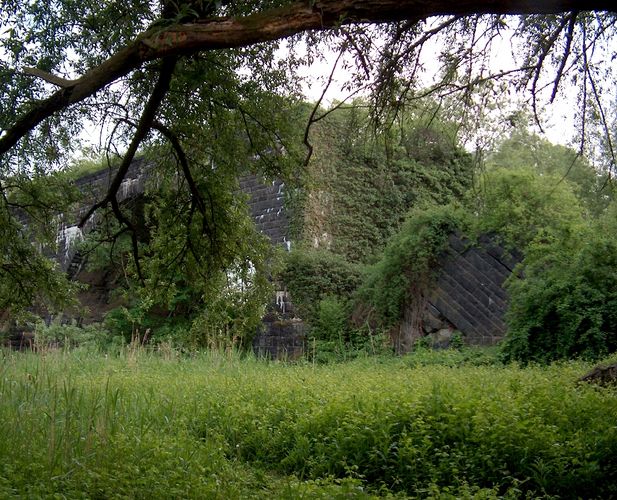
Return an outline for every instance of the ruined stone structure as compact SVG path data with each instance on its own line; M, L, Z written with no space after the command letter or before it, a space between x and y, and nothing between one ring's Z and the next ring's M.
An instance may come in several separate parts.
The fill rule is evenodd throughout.
M87 284L89 289L80 293L80 302L92 311L89 321L101 321L105 313L120 304L110 299L111 284L109 273L89 273L84 268L84 260L76 248L76 243L81 239L100 222L96 215L89 220L82 232L76 225L93 202L105 193L111 179L110 170L106 169L84 176L76 181L77 187L85 193L87 201L75 214L63 215L58 230L57 243L58 251L55 257L64 271L71 277ZM302 321L295 317L289 297L283 286L277 291L268 313L264 318L263 327L255 338L254 349L258 355L274 358L294 359L302 355L305 341L304 328ZM248 205L249 211L258 229L269 238L274 245L282 245L288 250L292 249L289 237L289 219L285 210L284 183L278 180L265 183L256 176L246 176L239 180L241 191L249 196ZM149 177L148 166L141 158L133 162L119 190L118 197L120 203L138 205L144 194Z
M422 308L420 326L411 331L416 326L404 320L400 326L400 338L411 338L415 340L423 336L429 336L434 347L447 347L454 332L461 332L464 342L471 345L493 345L504 338L506 331L504 317L508 304L508 296L503 285L510 276L521 259L521 255L505 251L488 236L482 236L477 244L473 244L461 234L450 234L447 249L440 258L436 278L420 298L421 303L411 301L406 305L405 318L411 317L414 310Z
M292 360L300 358L304 353L306 343L305 326L304 322L295 315L289 295L284 289L276 292L275 302L270 306L269 310L263 319L263 327L253 342L253 350L258 356L267 358Z
M249 196L249 207L250 213L258 229L264 234L269 237L273 244L283 244L287 250L291 250L291 242L289 239L289 220L285 209L284 194L285 183L278 180L265 184L256 176L246 176L239 180L241 191Z
M506 331L504 320L508 297L503 285L520 260L520 256L507 253L486 235L474 246L462 234L451 234L448 247L440 259L436 278L428 289L406 304L401 322L393 336L395 344L403 339L414 341L421 337L428 337L435 347L447 347L454 332L461 332L466 343L476 345L491 345L502 339ZM76 225L93 202L105 193L111 179L110 171L106 169L77 179L76 184L86 194L88 201L74 214L61 216L57 235L58 251L56 257L61 267L72 278L88 284L88 290L80 293L80 301L94 312L87 321L101 321L106 312L121 304L110 299L113 282L108 272L89 273L83 267L84 262L75 245L85 235ZM297 318L285 287L281 283L263 321L263 326L254 339L253 348L257 355L272 358L296 359L303 354L306 341L304 323ZM247 176L239 180L241 190L249 196L248 207L258 229L269 237L272 243L290 250L292 244L289 238L289 218L285 209L284 182L278 181L264 183L257 176ZM143 160L135 160L119 190L119 202L132 205L135 210L143 198L148 177L148 166ZM101 221L94 215L83 230L86 234ZM411 346L396 345L400 352L406 352Z

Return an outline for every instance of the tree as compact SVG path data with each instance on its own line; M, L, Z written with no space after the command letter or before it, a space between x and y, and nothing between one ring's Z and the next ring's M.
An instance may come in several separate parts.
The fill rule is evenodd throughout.
M139 243L133 222L117 201L119 185L138 151L154 150L160 173L170 179L180 179L174 188L186 192L185 224L195 229L184 232L187 251L169 255L168 265L186 265L185 255L227 267L240 237L222 238L223 229L211 223L218 212L209 201L229 198L209 195L233 191L233 176L246 169L280 175L299 163L298 136L293 126L293 105L297 92L293 74L298 59L277 60L277 41L288 37L292 46L305 32L310 54L316 40L328 40L331 46L355 55L357 75L349 84L373 89L375 110L397 109L417 96L419 55L427 43L441 35L447 42L440 58L442 78L426 92L440 97L462 89L465 103L470 88L489 85L496 77L520 76L519 83L530 88L534 105L543 85L556 93L568 73L581 80L581 119L594 112L607 130L607 110L603 102L598 63L591 54L612 38L617 20L614 3L608 0L544 2L471 0L454 4L443 0L330 0L295 2L280 0L244 0L223 5L215 12L210 2L179 3L177 10L145 0L101 2L90 0L54 0L50 2L3 0L0 16L2 31L0 38L0 183L2 220L12 221L18 209L39 220L43 210L66 210L66 199L56 199L53 204L19 202L26 183L22 177L45 179L48 170L58 168L75 149L74 138L85 119L103 123L109 132L105 154L121 151L118 169L108 191L81 220L82 227L96 211L109 211L120 223L114 236L130 235L136 276L144 285L148 281L138 259ZM528 41L521 67L496 75L487 74L483 54L507 23L506 15L525 15L512 26ZM27 277L22 261L9 273L6 266L14 265L7 243L2 242L3 278L16 285ZM7 224L7 241L28 241L18 224ZM546 78L546 67L553 67L553 78ZM202 238L212 243L203 247L195 243ZM36 251L28 260L40 258ZM312 113L310 123L320 118Z
M565 239L584 221L583 210L573 191L571 185L555 175L544 175L527 166L518 168L500 168L489 171L483 180L476 196L471 197L469 205L477 215L476 232L496 234L505 246L524 253L531 242L542 235L546 230L558 233Z
M614 187L606 173L599 171L582 156L572 149L561 145L555 145L546 140L523 129L515 129L507 140L501 143L497 151L489 156L487 160L487 169L498 167L510 169L525 168L533 168L536 172L559 178L556 183L566 180L571 184L577 196L592 215L598 216L605 210L614 195Z

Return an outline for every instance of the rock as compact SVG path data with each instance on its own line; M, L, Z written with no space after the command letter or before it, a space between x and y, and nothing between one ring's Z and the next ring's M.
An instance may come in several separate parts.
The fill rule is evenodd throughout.
M442 328L431 334L430 333L431 343L432 348L445 348L449 347L451 340L455 330L451 328Z
M579 382L583 382L594 383L603 386L617 386L617 362L611 365L603 367L600 366L596 367L590 372L579 379Z

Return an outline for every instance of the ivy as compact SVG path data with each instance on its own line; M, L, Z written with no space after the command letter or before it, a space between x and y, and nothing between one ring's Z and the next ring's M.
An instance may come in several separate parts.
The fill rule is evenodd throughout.
M400 231L390 239L381 259L368 269L363 283L358 293L358 298L371 306L376 314L379 323L387 327L394 325L402 316L402 308L412 288L421 288L428 284L436 267L439 255L445 249L449 234L466 226L466 213L454 205L443 206L412 210Z
M473 167L470 155L456 145L445 125L438 123L425 123L411 110L404 120L387 130L375 130L372 126L368 114L362 107L362 102L356 102L354 107L335 111L314 126L312 133L314 153L308 168L307 191L302 208L304 215L303 239L315 247L326 248L350 261L366 263L376 260L391 236L400 228L409 210L414 207L444 204L461 198L472 187Z

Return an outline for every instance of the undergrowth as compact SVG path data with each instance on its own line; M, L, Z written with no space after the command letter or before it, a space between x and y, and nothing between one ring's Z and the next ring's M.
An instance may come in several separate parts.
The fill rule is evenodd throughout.
M111 358L85 351L30 354L3 352L0 374L0 497L55 498L360 498L389 495L428 498L568 497L605 498L617 495L617 399L615 391L575 383L591 365L581 362L525 367L484 364L479 354L421 354L398 358L361 359L336 365L268 363L230 353L203 353L190 357L148 354L135 349Z

